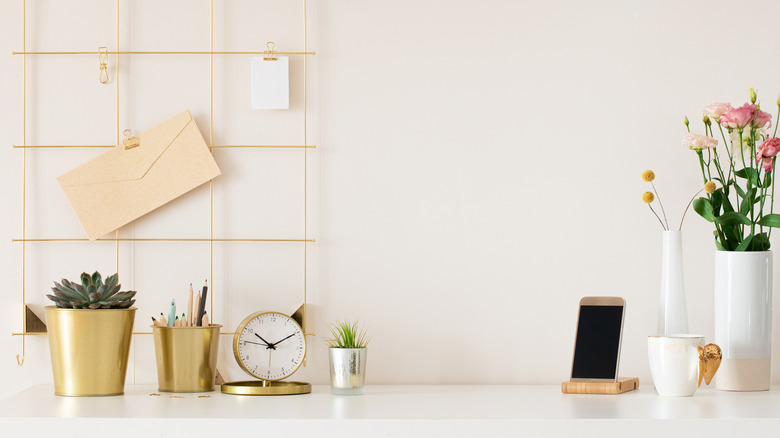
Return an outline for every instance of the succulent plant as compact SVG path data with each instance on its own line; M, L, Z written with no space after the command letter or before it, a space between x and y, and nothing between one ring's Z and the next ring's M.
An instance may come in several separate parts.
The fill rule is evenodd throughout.
M104 283L100 273L96 271L91 276L85 272L81 274L81 284L63 278L61 283L54 282L55 286L51 288L55 295L46 294L48 298L52 300L58 308L91 309L108 309L127 308L133 305L136 291L128 291L120 292L121 286L118 282L118 273L107 277Z

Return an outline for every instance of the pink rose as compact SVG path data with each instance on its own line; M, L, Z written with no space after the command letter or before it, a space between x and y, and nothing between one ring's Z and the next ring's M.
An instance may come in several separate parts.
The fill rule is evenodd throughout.
M719 118L719 122L724 126L731 129L742 129L753 121L756 109L756 105L746 104L741 107L729 110Z
M755 128L761 128L768 124L767 128L771 127L771 121L772 117L771 114L762 111L758 109L755 111L757 111L753 122L751 126Z
M715 138L696 134L686 134L683 139L682 144L683 146L693 150L700 151L707 148L715 148L719 142Z
M765 172L769 172L773 170L773 158L769 157L767 157L763 159L762 167Z
M704 108L704 112L703 112L705 116L709 117L715 120L717 120L725 113L733 109L730 103L714 103Z

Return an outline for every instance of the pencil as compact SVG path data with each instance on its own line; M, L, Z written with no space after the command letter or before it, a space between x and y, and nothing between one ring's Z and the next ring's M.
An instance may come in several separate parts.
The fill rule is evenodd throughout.
M204 314L202 318L202 325L204 326L208 326L209 324L209 320L207 312L204 312Z
M194 291L193 293L192 283L190 283L190 285L188 293L187 316L187 320L190 321L190 325L191 325L191 321L193 321L193 299Z
M157 320L153 317L151 317L152 321L153 321L153 325L158 326L160 325Z
M181 317L181 324L179 324L183 327L187 327L188 326L187 319L184 313L183 313Z
M162 312L161 311L160 318L160 325L163 326L167 326L167 323L165 318Z
M202 293L200 299L200 305L198 309L198 317L197 322L198 322L197 326L202 326L202 317L205 312L205 308L208 289L207 279L203 288Z
M197 294L195 300L194 308L197 310L200 306L200 294ZM193 313L193 318L191 322L191 325L195 326L198 325L197 322L198 317L194 314Z

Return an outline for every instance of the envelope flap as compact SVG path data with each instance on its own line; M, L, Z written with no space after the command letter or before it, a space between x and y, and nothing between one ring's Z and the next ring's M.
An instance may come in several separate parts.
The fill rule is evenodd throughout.
M184 129L193 120L189 110L179 114L146 132L139 135L140 146L126 150L122 144L111 150L59 177L59 181L62 186L71 186L137 179L142 178Z

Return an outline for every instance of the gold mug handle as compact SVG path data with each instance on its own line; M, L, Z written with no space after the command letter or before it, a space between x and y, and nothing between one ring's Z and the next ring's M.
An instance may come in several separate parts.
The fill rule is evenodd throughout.
M720 347L713 343L698 347L699 359L699 372L698 387L700 387L703 379L706 385L709 385L718 369L722 360L722 351Z

